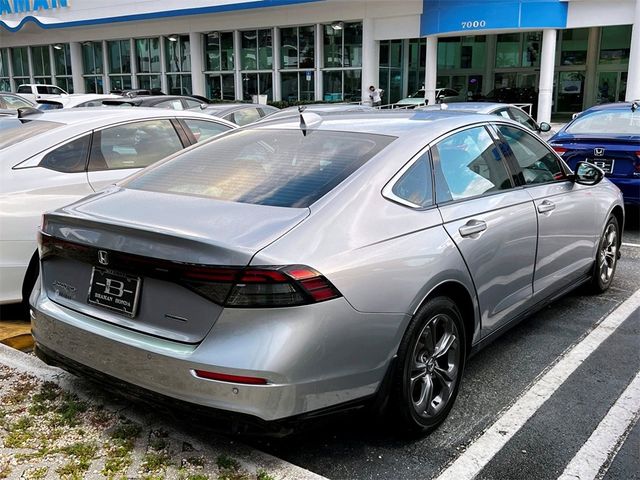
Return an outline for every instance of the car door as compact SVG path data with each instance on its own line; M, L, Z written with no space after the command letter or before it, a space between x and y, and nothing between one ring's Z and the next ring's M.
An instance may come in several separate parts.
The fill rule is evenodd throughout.
M88 171L88 179L91 186L96 191L121 180L145 167L170 155L184 148L188 143L183 143L171 120L167 118L130 122L112 126L94 132L89 158Z
M481 311L482 335L486 335L499 328L525 309L531 299L537 236L536 213L530 196L522 188L516 188L506 160L487 128L481 125L458 131L437 142L431 149L434 162L437 201L447 232L458 247L467 265L474 282Z
M599 236L595 219L593 214L595 198L590 188L575 183L569 179L567 171L555 153L541 141L524 129L515 126L497 124L496 129L508 147L515 169L519 169L519 181L524 184L526 193L532 198L535 204L538 223L538 241L534 282L534 295L538 298L544 297L568 285L588 273L594 259L594 253Z

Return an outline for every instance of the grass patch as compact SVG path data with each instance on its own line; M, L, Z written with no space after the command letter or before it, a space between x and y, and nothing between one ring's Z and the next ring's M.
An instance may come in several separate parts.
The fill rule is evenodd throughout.
M56 409L57 416L56 421L58 423L69 426L76 426L78 423L78 416L86 411L88 407L86 403L79 400L77 396L69 393L64 393L62 397L62 401Z
M167 445L167 441L161 438L154 438L150 440L149 444L152 449L157 450L162 450L166 448L168 444Z
M153 472L159 470L164 470L171 465L170 457L165 453L150 452L145 454L143 458L142 467L146 473Z
M132 463L131 455L136 439L140 434L142 430L140 426L134 423L126 422L122 422L115 426L110 435L111 442L107 448L107 452L104 467L100 473L108 478L114 478L120 473L125 471Z
M216 464L220 470L232 470L236 471L240 469L240 463L235 459L229 456L223 454L218 456L216 460Z
M48 471L48 467L38 467L40 468L36 468L29 470L25 471L23 478L26 480L40 480L45 478Z
M18 379L19 381L14 384L9 392L2 397L2 403L6 405L15 405L21 403L25 400L35 387L35 383L27 378L22 377Z
M216 464L219 470L218 480L251 480L248 474L242 470L239 462L235 459L226 455L219 455L216 460Z
M263 470L258 470L256 477L257 480L275 480L275 477L272 476L265 471Z
M5 447L12 448L21 448L25 446L27 442L33 438L32 432L28 431L33 424L33 419L28 416L21 417L9 427L9 432L4 441Z
M40 388L39 392L33 395L31 404L29 407L29 413L33 415L40 416L45 414L50 410L51 404L54 401L60 396L60 389L57 384L50 382L45 382Z

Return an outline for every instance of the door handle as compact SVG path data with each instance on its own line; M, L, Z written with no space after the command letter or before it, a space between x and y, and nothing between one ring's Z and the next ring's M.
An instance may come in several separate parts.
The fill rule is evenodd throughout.
M539 213L544 213L549 212L555 209L556 207L555 203L552 202L547 200L545 200L537 206L537 209Z
M459 232L462 237L470 236L481 232L486 230L487 226L486 222L477 220L469 220L467 223L459 228Z

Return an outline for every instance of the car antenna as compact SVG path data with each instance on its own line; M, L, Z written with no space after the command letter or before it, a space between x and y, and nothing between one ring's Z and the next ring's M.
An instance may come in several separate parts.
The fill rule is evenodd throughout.
M32 115L38 114L42 114L44 112L36 108L30 107L21 107L17 109L17 116L19 119Z
M298 110L300 114L300 128L304 136L308 135L307 134L307 130L311 128L319 126L322 122L322 117L315 113L310 112L305 115L303 115L306 108L305 106L298 106Z

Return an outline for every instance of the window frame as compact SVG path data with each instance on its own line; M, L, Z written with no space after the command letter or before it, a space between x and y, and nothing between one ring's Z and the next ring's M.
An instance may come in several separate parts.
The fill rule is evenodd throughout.
M381 193L383 197L392 202L417 211L425 211L437 208L435 192L435 180L433 158L431 152L431 143L423 147L406 162L402 168L395 173L382 189ZM426 154L430 171L431 181L431 186L432 204L426 207L409 201L398 196L393 190L397 183L401 180L405 173L413 167Z
M435 206L448 205L500 194L515 190L521 186L512 165L512 159L503 151L500 140L492 126L495 123L503 123L501 122L485 122L487 121L461 126L442 135L436 139L429 143L429 147L432 164L432 175L434 179L434 187L433 194L435 197ZM503 190L499 190L463 198L447 200L448 201L438 202L438 171L442 171L440 165L440 156L432 149L439 143L454 135L478 127L483 127L500 153L507 171L509 179L511 183L511 188ZM446 181L443 175L442 181Z
M500 150L506 159L511 171L515 172L512 179L517 180L517 187L526 188L531 188L543 185L548 185L570 181L573 173L569 168L561 157L543 141L538 138L529 130L521 124L514 125L513 123L501 122L497 121L490 124L490 129L493 135L498 138L498 142L504 146L500 146ZM506 139L499 131L498 126L505 126L521 130L528 134L541 144L545 148L555 157L566 177L565 178L541 183L527 184L524 179L523 169L520 165L511 147Z

